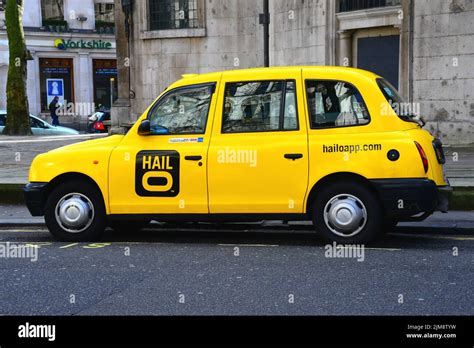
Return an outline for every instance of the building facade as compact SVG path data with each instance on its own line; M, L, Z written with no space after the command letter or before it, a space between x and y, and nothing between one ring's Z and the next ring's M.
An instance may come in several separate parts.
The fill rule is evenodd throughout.
M474 144L474 4L473 0L269 0L270 66L301 65L339 65L357 67L373 71L385 77L397 87L407 100L419 106L420 114L428 121L427 128L443 139L446 144ZM259 16L263 11L263 0L157 0L123 1L116 0L116 6L127 3L126 15L130 15L130 37L127 44L127 54L119 59L128 62L131 95L129 111L132 123L164 89L183 74L262 66L264 62L263 26L259 21Z
M71 124L84 123L88 116L99 106L110 108L117 95L117 76L115 34L115 5L113 0L26 0L23 17L23 23L27 47L33 59L28 62L28 72L27 93L31 113L42 116L47 119L49 117L48 106L54 96L59 96L63 109L62 123ZM4 17L4 4L0 9L0 109L6 109L6 87L9 61L8 56L8 43Z

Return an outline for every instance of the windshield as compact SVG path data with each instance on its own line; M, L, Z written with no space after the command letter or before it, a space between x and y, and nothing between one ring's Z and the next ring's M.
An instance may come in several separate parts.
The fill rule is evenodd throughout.
M393 110L402 120L420 123L421 120L419 116L419 109L416 104L406 102L404 98L400 95L396 88L389 82L384 79L378 79L377 82L383 94Z

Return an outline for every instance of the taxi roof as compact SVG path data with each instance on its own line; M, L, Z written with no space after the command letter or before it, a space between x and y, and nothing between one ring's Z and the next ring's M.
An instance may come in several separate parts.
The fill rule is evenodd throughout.
M281 71L293 72L297 71L300 72L333 74L338 78L350 75L358 75L359 77L363 77L373 79L379 78L379 76L371 72L364 70L350 67L332 66L279 66L266 68L261 67L257 68L250 68L222 71L200 74L183 74L182 79L173 84L173 86L204 83L212 81L218 81L222 77L236 77L240 75L261 75L267 73L271 75L274 71L283 72Z

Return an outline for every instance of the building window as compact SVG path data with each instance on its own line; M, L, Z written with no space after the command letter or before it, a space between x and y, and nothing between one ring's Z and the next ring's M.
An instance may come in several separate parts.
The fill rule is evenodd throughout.
M149 29L152 30L181 29L199 28L198 11L197 4L198 0L149 0Z
M96 30L100 33L110 33L110 34L114 33L115 23L115 5L112 3L95 3L95 24Z
M64 7L63 0L41 0L42 22L42 26L47 30L53 32L68 32L68 24L64 16Z
M312 129L331 128L366 125L370 122L370 116L366 106L360 93L355 87L348 83L337 81L313 81L306 81L306 87L311 126Z
M63 21L64 19L64 5L62 0L42 0L41 3L42 15L43 21L48 20L54 20Z
M116 100L118 95L117 80L117 64L115 59L95 59L93 62L93 71L94 93L94 102L97 109L106 108L108 111L115 100Z
M60 105L65 105L66 107L68 103L74 103L74 84L73 63L73 59L51 58L42 58L39 60L40 70L40 82L41 104L41 110L47 113L49 104L55 96L59 97Z
M363 10L373 8L389 6L395 6L401 4L401 0L340 0L339 5L339 12L346 12L350 11Z
M114 22L115 18L115 7L113 3L95 3L95 17L96 21L113 22Z

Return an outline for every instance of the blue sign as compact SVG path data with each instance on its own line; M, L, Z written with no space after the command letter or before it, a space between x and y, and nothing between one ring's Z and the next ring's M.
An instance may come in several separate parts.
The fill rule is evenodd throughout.
M50 96L56 96L60 97L64 95L63 90L63 80L61 79L48 79L47 82L47 95Z

